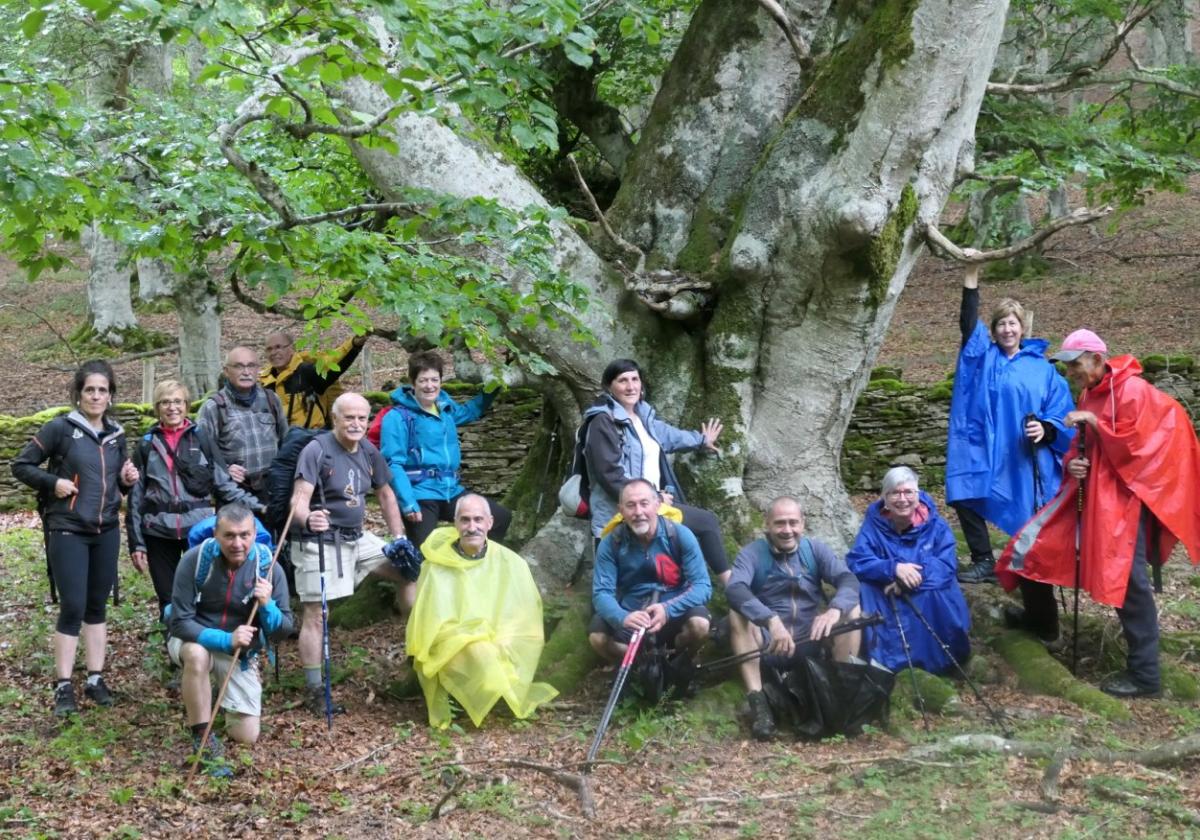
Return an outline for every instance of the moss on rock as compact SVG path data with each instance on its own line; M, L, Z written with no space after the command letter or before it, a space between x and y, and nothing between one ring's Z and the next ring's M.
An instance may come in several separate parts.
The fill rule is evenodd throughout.
M587 640L588 606L590 602L590 592L580 592L570 600L544 646L536 679L552 684L563 695L573 692L600 661Z
M389 582L370 577L355 590L354 594L331 607L329 613L329 626L345 629L358 629L391 618L396 612L395 604L396 592L395 586Z
M958 703L958 693L950 680L928 673L922 669L903 669L896 674L896 680L892 695L892 709L899 709L920 711L922 702L927 713L942 714ZM916 684L914 691L914 680Z

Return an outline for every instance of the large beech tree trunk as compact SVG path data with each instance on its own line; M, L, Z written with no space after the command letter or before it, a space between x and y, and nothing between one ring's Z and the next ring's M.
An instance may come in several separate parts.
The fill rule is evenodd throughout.
M555 363L579 406L594 390L604 363L616 356L635 356L648 368L653 400L664 419L690 428L714 413L726 422L723 457L684 459L685 479L697 501L717 510L740 539L749 532L749 512L777 494L796 493L807 507L810 532L844 547L858 526L840 478L839 455L846 428L912 266L922 250L921 224L937 219L960 165L971 160L975 119L1009 5L1003 0L883 0L853 3L795 0L785 6L817 60L802 68L777 25L755 4L737 0L703 1L665 78L639 142L625 163L625 178L608 216L620 234L646 251L648 267L704 278L715 285L714 303L699 316L683 322L663 320L625 291L621 277L601 255L614 252L610 243L585 239L566 226L558 228L557 264L593 291L593 304L586 316L600 341L595 347L572 344L567 336L540 331L520 337ZM486 195L514 208L545 201L516 169L431 119L407 113L390 124L401 154L359 149L360 162L383 193L407 184L462 195ZM381 92L359 83L344 92L354 110L372 112L385 101Z

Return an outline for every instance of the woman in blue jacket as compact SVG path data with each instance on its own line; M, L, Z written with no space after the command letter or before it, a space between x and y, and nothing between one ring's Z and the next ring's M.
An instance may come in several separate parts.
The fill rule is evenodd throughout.
M950 414L946 475L946 501L957 512L972 558L972 565L958 576L963 583L995 582L994 559L986 522L991 522L1011 536L1044 504L1054 496L1061 482L1063 457L1075 432L1063 425L1063 419L1074 407L1067 381L1045 357L1047 341L1029 337L1029 316L1017 300L1003 299L994 307L988 325L979 320L978 265L969 265L964 277L960 319L962 342L955 375Z
M659 419L655 411L644 399L644 380L641 369L632 359L616 359L608 365L602 375L601 383L605 390L584 413L583 421L586 425L584 449L590 489L589 503L593 536L599 538L604 527L617 512L617 501L622 488L630 479L646 479L659 490L664 500L682 512L684 525L695 534L710 570L725 584L731 573L718 519L711 511L688 505L667 456L671 452L701 449L716 453L715 442L723 427L717 418L710 419L697 431L679 429Z
M453 521L456 500L469 491L460 483L461 449L456 427L477 421L488 410L496 396L496 391L485 391L463 404L457 403L442 391L443 359L435 352L422 352L410 356L408 370L411 385L399 388L391 394L392 409L384 416L380 436L381 450L392 472L391 484L406 520L409 540L418 548L441 521ZM487 537L502 542L511 521L511 510L488 498L494 524Z
M846 562L860 581L860 601L863 614L878 613L884 617L883 623L866 629L869 655L894 672L910 665L936 674L952 670L954 665L914 611L919 611L961 665L969 656L969 610L955 576L957 563L954 536L930 496L920 491L916 474L909 467L894 467L884 476L881 499L871 504Z

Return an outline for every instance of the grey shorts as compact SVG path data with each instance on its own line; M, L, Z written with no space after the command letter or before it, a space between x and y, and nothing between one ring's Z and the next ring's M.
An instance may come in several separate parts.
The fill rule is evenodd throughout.
M365 532L356 540L340 543L340 565L338 556L339 548L332 540L323 543L324 555L326 600L332 600L352 595L356 587L373 571L389 562L383 552L385 542L370 532ZM296 592L302 604L321 600L320 545L316 540L299 543L300 550L292 553L295 570Z
M170 637L167 644L168 653L173 663L182 667L181 652L185 644L194 644L205 651L210 657L210 673L214 674L219 683L224 680L227 672L233 666L233 673L220 706L228 711L244 715L256 717L261 716L261 705L262 687L257 656L251 658L249 667L243 669L240 664L235 664L231 655L220 652L211 651L196 643L186 643L181 639Z

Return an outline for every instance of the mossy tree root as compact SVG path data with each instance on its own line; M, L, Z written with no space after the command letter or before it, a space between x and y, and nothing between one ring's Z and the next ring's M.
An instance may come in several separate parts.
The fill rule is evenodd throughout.
M1127 707L1118 700L1075 678L1063 665L1053 658L1041 643L1031 634L1014 630L1000 634L993 646L1016 673L1022 689L1038 694L1063 698L1088 711L1112 721L1128 721L1131 716Z

